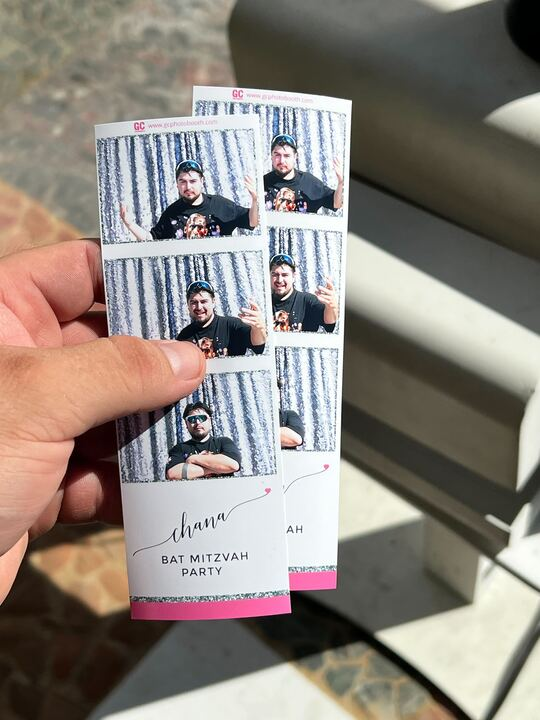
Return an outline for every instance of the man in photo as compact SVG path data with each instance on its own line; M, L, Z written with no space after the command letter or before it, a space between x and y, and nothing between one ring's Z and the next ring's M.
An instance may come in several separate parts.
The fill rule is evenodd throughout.
M285 410L280 408L279 412L280 424L280 443L282 449L295 449L303 444L305 433L304 425L298 413L292 410ZM278 378L277 384L281 394L284 382Z
M155 226L148 231L135 223L126 204L120 203L120 217L126 227L139 241L150 241L154 239L195 238L217 237L231 235L236 228L252 230L258 225L259 219L256 184L248 175L244 179L245 186L251 197L251 208L243 207L220 195L211 195L204 193L204 178L202 166L195 160L187 159L178 163L175 170L179 199L166 208Z
M184 410L183 417L187 430L191 438L185 442L178 443L169 452L169 456L166 468L166 477L170 480L191 480L205 477L230 476L241 469L241 455L238 448L230 438L224 437L217 437L211 434L212 426L212 411L204 402L198 401L187 405Z
M338 318L338 303L334 287L331 281L328 277L326 283L318 287L314 294L296 290L294 286L296 270L296 264L292 256L282 253L273 256L270 262L270 273L274 326L274 331L281 332L317 332L321 327L326 332L333 332Z
M226 316L218 315L215 311L215 291L212 285L206 280L196 280L187 287L186 295L189 313L192 322L179 333L176 340L190 340L198 345L208 359L219 357L236 356L245 355L248 349L257 354L263 353L265 346L267 333L261 310L252 299L249 303L249 307L241 309L239 317Z
M338 183L335 190L330 188L312 174L297 169L297 144L295 138L288 134L277 134L271 141L271 151L272 171L264 175L265 203L267 209L283 212L294 212L315 213L322 207L335 211L341 208L343 204L343 169L342 164L338 159L334 159L333 164Z

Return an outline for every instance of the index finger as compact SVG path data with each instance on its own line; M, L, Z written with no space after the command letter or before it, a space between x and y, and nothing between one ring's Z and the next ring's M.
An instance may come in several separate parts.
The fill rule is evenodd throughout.
M6 257L0 261L0 284L4 290L6 303L31 332L32 326L38 326L53 312L59 322L68 322L88 311L95 301L104 302L103 275L98 240L85 239L65 242L40 248L32 249Z

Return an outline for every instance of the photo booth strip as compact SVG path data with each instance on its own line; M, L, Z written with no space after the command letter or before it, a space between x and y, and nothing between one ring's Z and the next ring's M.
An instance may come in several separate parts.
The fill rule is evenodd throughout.
M274 287L273 307L282 417L282 422L299 422L288 411L298 414L304 427L303 437L290 433L281 443L289 446L282 451L289 555L290 586L292 590L332 589L337 584L337 557L340 443L345 282L351 102L343 99L256 89L194 87L193 114L206 117L225 114L236 117L258 115L260 126L270 257L280 255L291 256L292 262L285 260L280 267L294 266L294 289L301 291L282 298L284 285ZM338 315L335 325L326 323L313 297L318 288L326 286L338 301ZM273 145L289 152L284 165L272 150Z
M167 408L120 419L117 426L131 611L133 619L204 619L237 618L290 612L287 551L273 333L267 331L266 341L239 317L243 307L259 313L267 329L271 327L272 308L268 274L268 235L264 207L259 125L256 118L175 118L96 125L96 145L102 248L109 332L153 339L187 339L197 343L207 355L207 377L193 395ZM252 224L255 193L259 216L257 226ZM187 413L190 420L184 418L187 403L203 403ZM193 307L196 300L204 298L203 311ZM197 312L205 312L209 322L199 322Z

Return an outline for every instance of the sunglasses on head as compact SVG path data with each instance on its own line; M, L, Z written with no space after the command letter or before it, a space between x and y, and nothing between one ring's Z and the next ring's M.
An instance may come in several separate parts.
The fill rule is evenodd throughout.
M295 138L288 134L278 134L273 137L271 144L272 149L278 144L286 144L291 146L296 151L297 147Z
M270 268L277 265L287 264L295 271L295 263L294 259L290 255L282 253L283 254L278 254L273 256L270 261Z
M182 172L196 171L202 175L203 173L202 167L197 161L191 160L180 161L177 165L175 170L176 176Z
M205 421L209 419L207 415L200 414L198 415L192 415L187 417L186 420L188 423L193 425L197 423L198 422L202 423L207 422Z
M195 294L201 291L205 291L209 292L214 297L215 292L212 286L208 281L202 280L196 280L191 283L188 287L186 291L187 298L189 299L191 295Z

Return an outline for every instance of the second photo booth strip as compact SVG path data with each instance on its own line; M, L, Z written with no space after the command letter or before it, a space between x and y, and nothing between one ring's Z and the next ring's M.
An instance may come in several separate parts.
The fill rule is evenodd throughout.
M269 271L272 297L272 323L277 350L276 357L280 395L280 415L291 589L324 589L336 587L337 578L337 517L338 513L343 336L344 286L346 249L351 102L343 99L252 89L195 87L193 103L194 114L208 116L226 114L236 116L254 114L259 118L263 159L265 206L269 235Z

